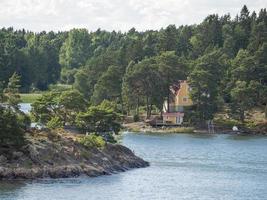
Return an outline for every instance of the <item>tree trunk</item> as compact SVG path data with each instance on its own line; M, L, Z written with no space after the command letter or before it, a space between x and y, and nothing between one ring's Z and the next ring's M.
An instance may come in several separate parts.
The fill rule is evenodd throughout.
M121 101L121 110L123 116L124 114L124 110L123 99L124 98L120 97Z
M149 110L149 119L151 117L152 109L152 103L150 103Z
M136 113L139 117L139 98L138 96L137 101Z
M146 119L149 119L149 99L150 98L146 97L146 109L147 107L146 111L147 109Z
M131 115L130 114L130 108L128 104L127 106L127 116Z
M241 109L240 112L240 119L242 123L243 124L245 120L245 113L243 109Z
M170 106L169 107L170 100L170 91L168 87L168 91L167 102L167 111L169 114Z

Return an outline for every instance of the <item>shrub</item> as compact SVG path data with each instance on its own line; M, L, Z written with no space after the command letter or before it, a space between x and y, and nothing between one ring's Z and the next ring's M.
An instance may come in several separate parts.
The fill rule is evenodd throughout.
M63 127L63 123L61 119L58 117L56 116L52 118L50 119L52 120L48 121L47 126L47 128L52 129L58 128L62 128Z
M87 147L92 148L96 147L97 148L101 148L105 146L105 142L103 138L100 136L95 135L97 134L92 134L85 136L78 141L83 145Z
M138 122L140 119L138 114L135 114L133 117L134 122Z
M59 140L61 138L59 134L58 133L54 131L48 130L47 132L47 136L49 140L54 141L54 142Z

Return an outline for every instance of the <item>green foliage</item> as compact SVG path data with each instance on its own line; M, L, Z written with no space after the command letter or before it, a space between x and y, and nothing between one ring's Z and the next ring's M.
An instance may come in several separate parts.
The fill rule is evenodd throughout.
M66 40L63 44L60 50L60 63L62 66L70 69L79 67L85 64L85 63L87 59L90 54L90 43L91 41L90 36L87 30L85 29L72 29L68 34L68 36Z
M3 103L5 101L4 90L4 86L3 82L0 82L0 103Z
M14 73L10 78L6 89L4 90L5 96L6 96L8 105L15 109L16 110L20 109L18 105L20 101L19 89L21 86L19 85L20 81L20 76L16 73Z
M165 51L175 51L177 50L178 36L178 32L175 26L176 25L169 25L165 30L161 30L159 34L159 47L158 47L160 51L164 52Z
M226 127L227 128L232 129L233 126L236 126L241 127L242 126L242 122L241 124L238 120L232 119L224 119L218 118L220 119L216 119L215 122L218 126Z
M104 72L98 80L94 88L93 96L91 97L92 103L96 104L95 105L99 104L104 100L117 101L115 100L121 99L121 93L122 75L122 71L120 67L114 66L110 66L106 72Z
M26 93L32 90L47 90L49 85L59 82L72 85L78 91L88 100L96 106L106 99L117 103L117 109L124 113L134 113L139 114L139 107L145 105L148 119L154 106L161 110L163 100L169 100L169 86L180 79L184 80L189 77L193 89L192 96L197 105L196 109L192 112L198 120L212 119L214 114L224 102L238 107L241 103L236 103L237 92L240 88L238 82L246 82L246 87L253 88L253 105L266 105L267 65L267 15L266 8L262 9L257 14L251 11L244 5L241 11L233 20L229 14L221 16L215 14L207 16L200 24L178 27L171 25L156 31L151 30L140 32L133 28L126 33L98 30L90 33L85 29L75 29L65 32L45 32L35 33L23 30L0 29L0 84L0 101L5 101L1 90L7 87L9 78L16 72L21 76L21 85L20 92ZM73 113L65 109L55 109L59 103L57 99L51 99L57 103L38 117L49 121L47 113L57 115L64 121L73 120ZM16 96L10 99L14 105L18 102ZM71 113L65 117L66 112Z
M31 114L33 118L33 121L38 122L44 124L46 124L53 116L57 115L58 112L57 111L58 106L57 105L57 101L56 97L60 94L53 92L49 92L51 93L45 93L32 104Z
M57 118L59 118L62 123L62 125L68 124L73 125L75 122L76 116L79 112L84 111L87 105L87 103L79 92L75 90L69 90L61 93L57 92L50 92L42 95L42 97L32 104L32 108L31 113L35 121L41 123L46 124L49 122L53 124L54 122L58 121Z
M24 119L18 117L18 116L13 110L9 108L5 108L1 106L0 107L0 146L6 146L4 145L11 146L9 145L16 146L23 146L21 145L25 144L24 133L25 124L23 123L25 122Z
M77 113L78 113L85 110L87 106L87 103L84 98L82 94L75 90L72 90L68 91L62 92L58 99L59 111L60 116L64 123L64 124L67 122L74 125L76 117Z
M115 112L115 110L104 102L104 103L97 106L90 106L86 112L82 112L78 114L76 121L77 125L82 129L85 131L89 132L93 132L97 133L97 134L114 132L117 135L120 130L121 126L119 122L120 118L119 114Z
M162 97L161 93L163 89L159 70L154 59L145 59L133 66L133 69L126 74L125 77L124 81L125 89L131 94L131 98L135 98L137 106L138 106L140 98L144 98L142 99L146 102L147 110L147 118L149 118L151 114L152 106L154 104L158 105L162 102Z
M20 76L15 72L10 78L6 88L4 89L2 84L0 87L0 103L6 100L7 105L5 107L1 104L0 105L0 145L15 146L21 147L25 143L24 134L25 130L29 127L31 122L29 117L20 111L18 103L20 102L19 88L20 88L19 81L20 83Z
M95 134L92 134L85 136L80 139L79 142L83 145L89 148L103 148L105 145L106 144L103 138L102 137Z
M134 122L138 122L140 119L139 115L135 114L133 116L133 120Z
M48 121L46 125L48 129L49 128L52 129L61 128L63 127L63 123L61 119L59 117L55 116L56 117L53 117Z
M245 81L238 81L235 83L235 87L231 90L231 95L233 102L232 109L234 113L237 113L241 122L244 122L245 118L245 111L252 107L253 103L253 96L252 96L254 88L250 87Z
M59 49L64 38L62 33L57 34L52 32L47 33L43 32L36 34L31 33L33 32L25 32L25 30L16 30L16 31L11 28L5 29L4 28L0 30L0 76L0 82L4 81L4 87L6 87L9 78L14 72L18 72L21 76L21 83L23 92L28 92L31 87L42 89L46 89L48 84L53 83L59 78L60 70L60 66L58 60Z
M193 101L196 105L196 110L197 118L201 121L213 119L214 114L217 110L217 104L219 93L219 86L221 82L224 68L223 64L220 59L223 54L219 51L216 50L202 57L197 60L197 64L194 69L191 73L189 77L189 83L192 89L190 93Z
M30 127L31 123L31 121L30 116L25 114L25 113L18 111L20 112L16 112L16 116L17 122L22 129L25 130Z
M245 122L245 112L250 110L254 106L265 104L266 106L267 98L267 72L266 74L267 68L267 61L265 56L267 55L267 46L265 42L254 55L250 55L252 54L246 50L240 50L235 58L232 63L231 74L231 80L229 84L231 99L232 112L237 115L240 121Z
M85 97L90 97L88 96L92 95L93 90L93 86L94 86L91 81L91 74L86 73L86 71L84 70L79 70L75 75L75 80L74 85L73 85L75 89L82 93Z
M20 93L19 96L20 94L21 102L24 103L31 103L35 102L38 98L40 98L42 94L38 93Z
M61 84L60 83L56 84L52 84L48 86L49 91L56 92L64 92L72 89L72 85L65 84Z
M69 69L63 68L61 71L60 81L65 84L73 84L75 80L75 76L78 70L76 68L72 69Z

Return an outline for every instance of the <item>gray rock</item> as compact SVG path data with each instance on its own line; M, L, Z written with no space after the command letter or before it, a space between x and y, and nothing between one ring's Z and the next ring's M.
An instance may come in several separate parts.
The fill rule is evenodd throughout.
M3 164L7 162L7 158L5 156L1 155L0 156L0 164Z
M35 163L39 162L39 154L35 146L31 145L28 146L29 156L33 162L37 162Z
M12 157L15 159L17 159L21 158L24 154L21 152L16 152L16 151L12 153Z

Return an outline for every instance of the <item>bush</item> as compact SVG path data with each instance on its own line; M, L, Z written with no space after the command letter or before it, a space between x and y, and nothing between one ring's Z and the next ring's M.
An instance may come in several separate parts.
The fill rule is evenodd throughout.
M75 80L75 74L76 74L78 70L76 69L67 69L63 68L61 71L61 78L60 76L61 83L68 84L73 84Z
M135 114L133 117L134 122L138 122L140 119L138 114Z
M100 136L95 135L97 134L91 134L86 136L85 136L82 138L81 138L79 142L83 145L90 148L95 148L93 147L99 148L103 148L105 146L105 142L103 138Z
M50 119L52 120L48 121L47 126L47 128L52 129L58 128L62 128L63 127L63 123L61 119L58 117L56 116L52 118Z
M22 113L18 113L17 116L17 120L20 125L20 127L21 127L25 130L30 127L31 123L31 120L29 115L25 115L27 114L20 112Z

